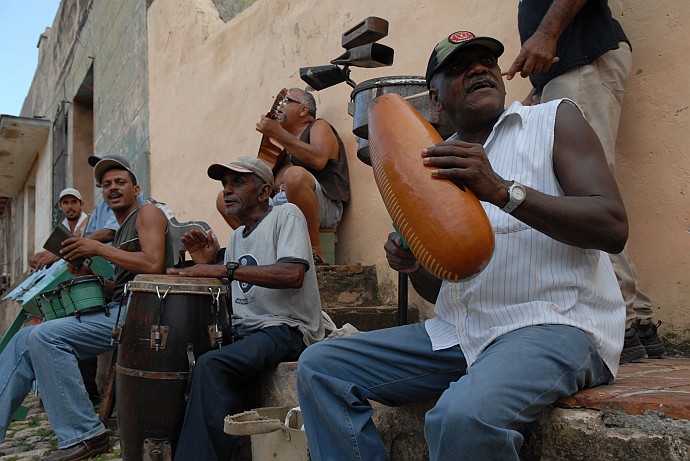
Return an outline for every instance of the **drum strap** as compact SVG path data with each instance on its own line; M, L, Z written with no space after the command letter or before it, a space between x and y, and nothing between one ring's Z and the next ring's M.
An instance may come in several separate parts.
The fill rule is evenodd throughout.
M120 324L121 311L123 300L127 293L128 284L126 284L122 293L120 296L118 309L115 326L111 334L111 345L119 344L122 332L122 324Z

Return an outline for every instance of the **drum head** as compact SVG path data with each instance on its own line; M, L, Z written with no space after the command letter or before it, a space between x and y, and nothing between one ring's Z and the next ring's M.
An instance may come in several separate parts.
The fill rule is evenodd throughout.
M128 283L127 290L132 292L163 293L170 289L169 293L174 294L196 294L217 295L220 289L220 294L226 294L229 288L218 279L214 278L190 277L154 274L138 274L134 279Z
M96 275L87 275L85 276L78 277L62 282L56 286L58 290L67 289L72 286L81 284L90 283L97 283L104 286L104 281L103 277Z

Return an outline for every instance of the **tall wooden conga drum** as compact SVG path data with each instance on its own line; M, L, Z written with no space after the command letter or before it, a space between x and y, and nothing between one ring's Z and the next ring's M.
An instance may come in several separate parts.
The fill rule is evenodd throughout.
M123 461L171 459L174 452L184 419L186 396L197 357L213 348L221 347L223 343L223 332L229 324L226 302L227 288L218 279L139 274L127 286L131 295L118 350L116 367L117 417Z

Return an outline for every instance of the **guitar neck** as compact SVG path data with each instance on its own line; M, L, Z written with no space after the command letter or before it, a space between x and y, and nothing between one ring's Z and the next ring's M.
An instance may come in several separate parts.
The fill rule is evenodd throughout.
M274 173L278 170L286 157L286 153L283 147L274 142L270 137L263 135L262 138L257 157L265 163L272 169ZM275 119L279 107L286 95L288 90L284 87L277 95L269 111L266 115L267 118Z

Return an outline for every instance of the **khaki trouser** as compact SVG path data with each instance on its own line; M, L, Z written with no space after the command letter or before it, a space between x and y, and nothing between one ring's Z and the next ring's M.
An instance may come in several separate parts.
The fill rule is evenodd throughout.
M540 102L544 102L560 98L569 98L576 102L584 112L586 118L598 136L603 147L609 167L615 174L615 146L624 94L632 62L631 51L627 43L621 42L618 49L607 52L591 64L575 67L547 83L538 97ZM626 305L626 329L631 326L635 318L639 318L642 324L652 323L653 315L650 298L640 288L635 266L628 256L627 244L625 248L620 254L611 254L610 258Z

